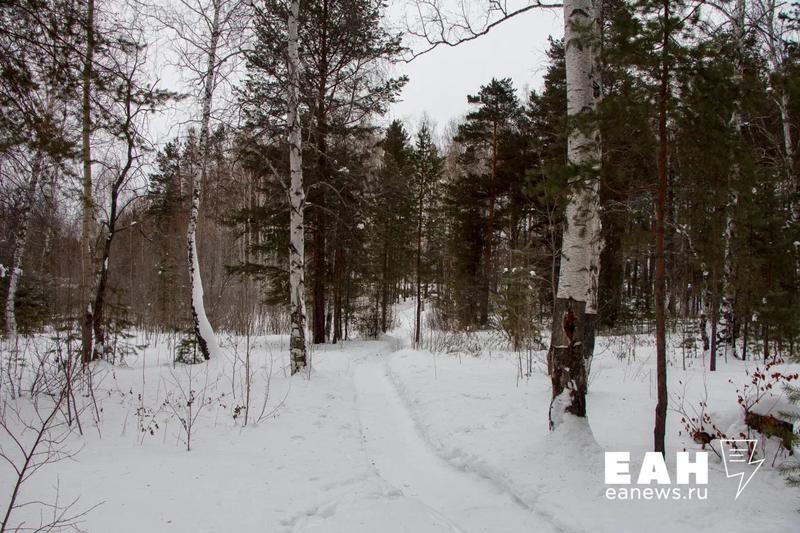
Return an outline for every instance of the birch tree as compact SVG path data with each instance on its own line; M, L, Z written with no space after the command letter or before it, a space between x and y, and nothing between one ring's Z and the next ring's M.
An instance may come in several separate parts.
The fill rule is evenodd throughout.
M81 265L80 298L81 308L79 316L81 317L82 361L86 365L92 358L92 329L91 288L93 266L92 236L93 232L92 161L91 143L92 121L92 95L95 48L95 0L87 0L85 18L85 53L82 68L81 119L81 158L82 164L81 225Z
M548 365L552 386L552 400L550 410L550 424L553 429L563 420L566 413L581 417L586 417L586 400L588 363L593 353L596 321L601 246L599 206L599 176L600 154L599 131L593 117L600 94L600 78L596 68L599 2L595 0L568 0L563 3L545 3L535 0L514 9L502 2L492 2L482 15L475 18L465 0L459 0L460 9L450 10L440 0L419 0L414 4L416 9L415 23L407 24L410 34L424 40L429 45L411 55L411 60L440 46L455 46L485 35L503 22L534 9L563 7L565 24L565 48L567 79L567 114L571 129L568 140L568 163L576 172L572 181L563 234L558 286L554 305L551 344L548 356ZM448 19L448 12L461 14Z
M728 204L726 208L725 247L725 261L723 275L723 293L720 312L723 323L724 342L732 346L735 354L736 327L735 306L735 250L733 249L736 230L736 222L735 213L738 203L738 194L737 190L741 174L741 168L736 158L737 153L732 153L732 163L728 183ZM746 4L745 0L736 0L735 5L731 18L733 33L735 53L735 65L734 82L736 86L737 94L734 100L730 120L736 139L735 147L742 139L742 129L743 123L741 94L744 77L744 62L746 53L745 42L747 32L745 24ZM715 363L717 343L716 337L712 342L711 360Z
M291 373L295 374L306 366L306 319L304 273L305 265L305 226L304 222L305 194L303 187L302 160L302 135L299 111L300 83L300 63L298 41L298 24L300 0L291 0L288 15L288 107L290 186L289 191L290 217L289 266L290 296L290 343Z
M19 217L18 226L14 236L15 241L12 262L9 275L9 283L5 308L6 330L7 338L14 342L17 335L17 326L15 310L16 304L16 296L22 274L22 261L26 251L30 220L43 171L42 157L38 154L34 154L29 161L17 161L12 165L13 171L27 176L27 181L19 190Z
M596 69L597 3L593 0L569 0L564 3L566 80L567 84L567 115L571 129L568 139L568 163L575 171L565 216L557 293L554 305L551 342L548 357L548 365L552 386L552 400L550 408L550 426L554 429L563 421L565 414L586 417L586 402L588 365L594 349L600 254L602 248L599 206L599 166L600 162L599 131L592 117L600 94L600 79Z
M794 160L797 150L796 141L792 132L792 118L790 114L789 79L787 68L791 61L789 57L793 47L792 40L796 40L798 32L797 28L792 26L791 18L787 13L790 4L776 0L753 0L753 8L751 14L753 30L765 52L773 73L771 81L772 90L771 95L780 115L780 145L782 150L787 181L787 187L796 194L800 193L800 180L795 170ZM800 221L800 201L793 204L793 216Z
M155 17L174 34L174 49L178 56L178 64L201 88L197 98L200 109L199 168L192 174L191 203L186 235L187 262L191 291L191 310L195 335L203 358L207 360L218 355L219 349L215 334L208 318L205 306L203 284L198 256L197 233L203 187L207 180L209 161L209 142L215 97L219 84L224 81L233 59L237 58L241 50L240 46L247 29L250 4L244 0L179 0L177 9L157 9Z
M303 176L307 195L305 220L311 230L308 244L311 303L309 334L311 343L326 342L326 317L341 316L341 293L330 302L329 295L330 271L340 271L347 261L342 246L332 239L341 221L336 209L352 209L343 203L335 182L340 174L333 153L340 141L362 130L371 115L383 113L395 98L407 78L389 78L383 66L397 59L401 51L399 36L388 32L380 23L384 4L374 0L349 0L345 2L333 2L329 0L307 0L304 5L298 28L301 63L299 100L308 112L304 149L311 162ZM265 139L284 138L288 113L287 28L289 4L278 0L265 0L260 4L255 17L256 44L248 55L248 75L243 92L244 111L261 144ZM334 256L332 264L327 256L331 251ZM341 324L341 318L336 318L333 324ZM336 327L335 339L341 338Z
M55 2L38 2L33 5L25 0L17 0L5 4L0 17L0 110L0 175L4 184L9 185L15 197L17 222L14 234L14 244L9 274L9 284L5 306L6 332L11 339L17 336L16 308L18 291L23 273L22 264L27 250L31 219L41 186L59 164L72 155L74 139L67 127L72 87L75 80L70 63L79 47L78 13L72 4Z

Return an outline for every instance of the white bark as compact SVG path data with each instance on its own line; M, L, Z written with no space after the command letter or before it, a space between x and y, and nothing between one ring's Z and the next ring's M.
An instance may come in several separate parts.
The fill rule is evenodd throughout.
M778 101L778 105L781 118L783 137L784 156L786 159L787 172L795 182L793 185L795 190L798 190L797 181L797 176L794 172L794 166L793 162L794 154L794 147L791 130L791 123L789 113L789 97L786 91L782 91Z
M289 155L291 183L289 192L290 208L289 274L290 292L290 313L291 321L290 342L291 374L297 373L306 366L306 320L304 274L304 220L305 198L303 186L302 161L302 139L299 112L299 72L298 21L300 0L291 0L288 18L288 72L289 76L288 99Z
M31 174L26 186L22 193L20 209L19 226L15 237L15 241L5 310L6 328L6 335L13 342L17 335L17 326L15 310L16 300L16 295L21 277L23 273L22 266L22 260L26 251L31 215L41 170L38 159L34 159L30 170Z
M85 365L90 361L92 353L92 328L91 285L94 259L92 248L92 231L94 212L93 197L91 147L91 108L92 76L95 48L95 9L94 0L87 0L86 9L86 48L82 76L82 197L81 254L81 281L80 288L82 355L82 361Z
M208 151L213 94L216 83L217 67L217 51L220 35L220 4L216 0L213 4L213 15L211 19L210 33L203 84L201 126L199 149L201 162L199 175L194 173L192 185L192 198L187 235L188 266L192 293L191 307L198 344L205 359L217 356L219 349L213 329L207 317L203 298L204 292L198 258L196 234L203 186L206 180L209 156Z
M779 5L776 0L753 0L754 9L752 14L753 30L763 44L773 72L779 75L779 79L785 75L785 68L788 60L784 41L792 30L788 21L780 16L780 9L786 5ZM795 145L791 129L790 99L784 82L771 86L776 94L773 99L779 111L782 131L782 144L780 148L783 152L787 192L795 192L800 191L800 182L794 168ZM792 215L796 220L800 219L800 204L795 204L792 208Z
M599 131L591 117L600 96L600 81L596 66L597 13L593 0L567 0L564 4L565 32L565 53L567 92L567 113L570 124L570 134L568 138L568 162L577 172L570 189L570 197L566 210L566 223L563 236L558 287L554 304L552 333L548 364L552 387L552 400L550 408L550 425L553 430L564 421L567 414L586 417L586 396L588 385L588 367L594 348L594 330L597 308L600 255L602 248L599 200L599 172L600 156Z
M586 303L585 313L596 314L597 305L600 253L602 249L599 201L599 166L600 160L599 131L582 123L579 127L573 127L568 139L568 163L580 169L580 175L573 185L569 202L566 211L566 226L564 230L557 297ZM567 114L570 119L578 119L595 111L600 90L598 77L595 71L595 57L588 33L595 34L596 14L592 0L567 0L564 5L565 21L565 52L567 87Z

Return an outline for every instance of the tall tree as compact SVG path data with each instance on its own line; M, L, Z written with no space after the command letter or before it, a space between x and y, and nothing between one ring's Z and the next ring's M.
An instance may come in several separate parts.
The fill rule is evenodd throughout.
M92 101L93 71L95 59L95 0L87 0L85 16L85 52L82 71L82 87L81 120L82 134L81 138L82 184L81 207L82 211L81 226L81 253L80 314L81 318L82 360L85 365L92 358L92 326L93 322L91 302L94 256L92 248L94 211L93 200L91 134L92 130Z
M209 152L215 93L225 78L231 62L240 55L242 42L249 22L251 4L242 0L205 0L199 3L188 0L180 0L172 9L156 9L155 18L175 35L174 47L179 57L181 66L192 74L201 87L201 91L197 98L200 110L199 127L199 165L192 177L191 204L186 233L187 264L191 290L191 308L195 334L203 358L207 360L218 355L218 343L205 308L203 284L198 256L197 231L203 188L208 182Z
M76 138L71 129L69 109L75 102L73 95L77 80L71 62L80 46L82 14L73 2L15 0L4 5L0 26L0 153L4 183L14 190L16 218L14 241L5 306L6 334L13 339L17 332L16 308L18 291L23 277L23 260L26 254L33 215L41 196L41 190L48 182L52 182L64 161L73 156Z
M153 112L174 96L171 92L158 89L154 83L144 77L145 51L141 30L132 27L121 42L113 70L109 69L110 79L106 82L111 90L112 97L105 107L112 141L119 146L121 154L116 160L106 162L104 174L108 181L108 195L107 218L102 221L103 237L99 252L92 307L92 327L94 335L93 358L98 359L111 354L106 342L106 310L112 245L117 234L121 229L119 223L131 203L124 195L133 193L129 190L130 182L139 175L141 153L148 143L144 129L147 114Z
M432 247L430 241L431 227L434 223L435 210L443 166L443 160L433 139L430 125L424 121L417 134L413 157L414 165L415 207L416 229L415 287L416 299L414 338L415 347L419 348L421 339L421 331L423 271L423 238L428 235L428 253Z
M306 222L311 235L307 247L312 301L311 323L312 343L326 342L326 323L332 262L329 256L339 254L340 266L346 259L342 247L328 239L336 230L340 219L338 211L348 209L339 200L345 197L334 182L343 176L333 154L349 136L363 133L371 116L384 112L405 82L405 78L389 78L381 65L398 59L401 49L399 35L390 34L381 24L382 3L374 0L350 0L342 2L311 0L303 4L298 27L300 65L300 100L307 117L306 169L303 176L307 186ZM285 129L287 71L286 66L287 19L283 2L266 0L258 5L255 28L256 44L248 56L248 76L244 89L245 111L261 143Z
M300 0L291 0L288 16L288 93L289 160L291 181L289 192L290 214L289 266L290 314L290 353L292 375L306 366L306 321L304 276L305 264L305 226L304 222L305 192L303 187L302 160L302 137L299 102L300 94L300 65L298 31Z
M550 426L555 429L562 421L567 413L581 418L586 416L586 404L588 361L592 356L594 348L600 254L602 247L599 202L599 134L594 115L601 92L601 80L596 69L598 26L598 4L591 0L569 0L564 3L565 35L564 39L567 89L567 116L570 121L570 131L568 139L568 163L574 170L574 176L571 180L571 194L566 210L566 224L563 234L558 287L553 310L553 321L548 363L552 385L552 400L550 408Z
M372 263L377 271L376 299L378 306L376 317L378 324L377 331L386 332L389 326L392 304L396 301L397 289L408 269L412 252L411 244L414 238L414 233L412 212L415 208L413 189L409 186L413 179L413 155L408 134L400 121L395 120L389 125L381 142L383 153L380 169L371 187L373 195L370 215L376 241L373 251Z
M482 242L482 255L480 283L479 322L480 326L487 326L489 318L489 302L495 276L494 247L496 224L497 197L507 191L509 184L500 182L501 153L504 143L508 143L521 110L510 79L493 79L488 85L482 86L478 94L468 96L468 102L478 107L466 116L466 121L460 126L456 140L467 147L465 156L469 161L468 166L481 169L476 172L481 175L482 186L485 197L485 212Z
M661 52L660 57L660 72L658 106L658 134L659 138L657 187L655 207L655 249L656 253L655 276L656 355L657 375L657 403L655 411L654 438L654 451L665 454L665 441L667 406L668 401L667 390L666 318L665 253L665 236L666 202L668 183L668 153L667 108L670 89L670 55L671 25L670 0L663 0Z

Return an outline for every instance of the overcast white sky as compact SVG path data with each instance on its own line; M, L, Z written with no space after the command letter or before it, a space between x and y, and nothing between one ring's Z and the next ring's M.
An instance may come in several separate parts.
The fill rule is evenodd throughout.
M467 94L474 94L494 77L498 78L511 77L522 98L524 90L541 88L547 60L548 36L563 37L563 18L561 9L541 9L524 13L500 25L484 36L453 48L440 47L416 59L409 64L397 68L411 77L401 96L402 101L393 106L389 118L397 118L406 121L413 131L426 112L437 125L437 129L440 133L448 122L465 114L469 108L466 99Z
M401 99L379 123L387 123L396 118L405 121L410 132L415 132L423 116L427 114L436 126L439 135L451 120L461 118L468 110L467 95L477 93L481 85L487 84L492 78L511 77L522 99L529 88L541 88L547 60L548 36L559 38L563 35L563 9L534 9L503 23L484 36L456 47L439 47L409 63L396 65L397 74L406 73L410 78L401 95ZM192 100L186 100L151 118L151 129L158 145L185 131L189 115L197 115ZM150 50L150 57L155 73L164 87L185 91L189 90L177 69L169 60L171 53L164 34L156 34L158 44ZM390 27L403 28L402 10L411 0L392 0L387 22ZM480 0L465 0L476 9L483 9L484 2ZM225 107L220 93L214 107ZM516 4L524 5L527 0L510 0ZM403 44L413 48L416 43L409 41ZM425 43L418 43L421 49Z

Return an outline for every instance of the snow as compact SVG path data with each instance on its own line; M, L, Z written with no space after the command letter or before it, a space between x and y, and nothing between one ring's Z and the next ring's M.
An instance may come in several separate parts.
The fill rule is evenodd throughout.
M726 479L722 463L711 454L708 501L609 501L604 498L603 451L631 451L633 473L645 451L651 450L655 386L654 346L650 336L599 339L590 377L589 422L567 416L555 433L548 430L549 386L542 351L534 354L534 375L519 377L517 355L503 351L485 351L480 357L432 354L408 349L413 305L400 310L400 326L379 341L353 341L313 348L311 378L284 375L289 349L285 335L252 338L254 375L248 427L233 410L243 403L243 338L221 336L220 357L200 365L172 365L172 342L165 336L136 339L147 347L120 366L96 364L96 393L101 409L101 422L95 427L84 413L84 434L69 437L76 457L42 468L24 489L24 497L51 500L57 482L61 502L80 496L80 509L103 503L86 515L83 528L91 532L173 531L178 532L507 532L744 531L791 531L796 528L800 491L788 488L769 458L738 500L734 500L737 482ZM748 378L744 370L758 363L719 360L720 372L705 374L701 358L689 358L684 373L679 360L670 362L671 407L707 400L711 413L727 430L735 428L739 410L734 392ZM192 435L192 450L186 452L186 435L174 411L181 413L180 391L196 390L200 411ZM679 414L669 411L667 465L674 469L674 451L699 449L682 431ZM4 501L11 473L6 466L0 467L0 502ZM671 349L673 359L681 354L676 340Z
M192 269L193 275L191 275L192 291L192 307L197 317L197 323L200 335L206 341L210 359L216 359L220 357L220 348L214 331L207 317L204 300L204 292L198 259L198 255L196 241L196 234L192 234L191 240L192 252Z
M552 434L546 430L550 393L542 353L534 377L515 386L516 361L505 354L479 358L437 357L435 364L429 354L407 350L394 354L390 366L392 378L428 443L455 467L473 471L518 497L521 502L547 517L557 528L567 531L721 531L740 531L744 523L749 530L792 531L796 526L800 495L796 489L788 489L776 470L758 472L741 499L734 500L737 483L726 479L722 462L710 454L708 501L607 501L604 495L603 451L631 451L633 473L637 471L645 452L652 450L652 430L655 402L655 348L650 345L641 346L636 360L629 363L615 358L607 340L601 338L590 376L589 425L576 423L574 417L567 417L568 426ZM710 406L727 405L727 411L711 413L723 422L725 431L739 415L734 384L727 380L747 381L741 362L732 360L713 376L704 375L698 367L702 361L691 359L692 367L684 374L673 360L670 366L671 407L675 410L679 392L688 402L701 399L708 384ZM681 432L680 416L671 410L668 415L668 464L674 472L675 452L700 448Z

